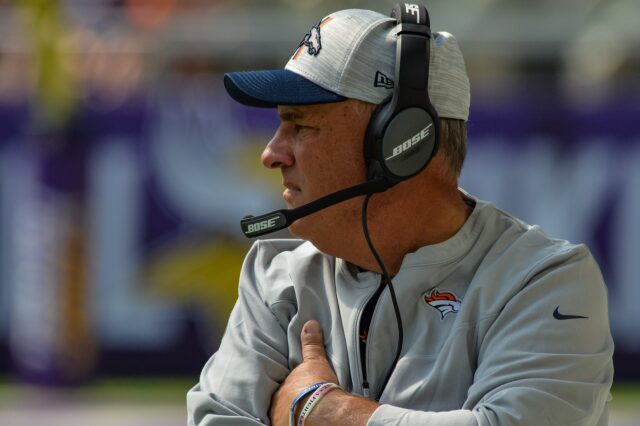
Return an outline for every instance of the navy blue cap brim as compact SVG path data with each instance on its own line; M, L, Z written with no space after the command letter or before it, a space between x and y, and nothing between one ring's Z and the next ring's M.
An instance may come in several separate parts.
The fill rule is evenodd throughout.
M232 98L241 104L258 107L275 107L279 105L304 105L328 103L343 101L347 98L325 89L315 84L301 76L288 70L281 69L279 70L251 71L228 73L224 75L224 84L227 91Z

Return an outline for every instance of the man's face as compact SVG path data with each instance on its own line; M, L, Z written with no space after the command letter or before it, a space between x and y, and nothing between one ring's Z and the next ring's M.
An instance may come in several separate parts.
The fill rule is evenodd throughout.
M284 189L283 196L289 208L294 208L305 204L331 193L365 181L366 177L366 168L363 153L363 142L371 111L356 101L348 100L343 102L326 104L302 106L278 106L278 112L281 122L275 134L263 152L261 160L264 166L270 168L281 168ZM317 243L346 226L351 226L354 219L359 222L359 202L353 200L341 203L297 221L289 229L294 234Z

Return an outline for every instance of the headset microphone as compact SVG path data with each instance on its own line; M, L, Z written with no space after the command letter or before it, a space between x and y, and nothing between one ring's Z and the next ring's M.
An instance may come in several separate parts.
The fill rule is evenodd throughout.
M386 178L381 177L329 194L316 200L302 206L292 209L282 209L257 216L246 216L241 221L241 228L246 237L255 237L271 233L286 228L291 225L294 221L328 207L355 197L365 195L382 192L394 185L394 182Z

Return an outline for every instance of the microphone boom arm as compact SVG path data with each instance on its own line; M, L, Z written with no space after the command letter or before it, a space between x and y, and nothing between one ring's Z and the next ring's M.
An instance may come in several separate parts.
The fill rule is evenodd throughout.
M291 225L294 221L328 207L355 197L370 194L377 193L385 191L395 184L395 183L385 178L378 178L329 194L302 206L292 209L282 209L261 215L257 216L247 216L241 220L241 228L246 237L252 238L271 233L285 228Z

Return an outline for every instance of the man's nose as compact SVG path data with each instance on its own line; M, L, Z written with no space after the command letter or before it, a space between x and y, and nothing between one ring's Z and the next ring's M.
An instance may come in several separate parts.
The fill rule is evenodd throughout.
M261 161L264 166L271 169L277 168L288 167L294 165L294 158L290 146L287 142L286 137L284 136L281 128L279 128L264 150L261 157Z

